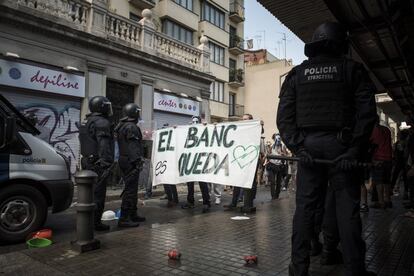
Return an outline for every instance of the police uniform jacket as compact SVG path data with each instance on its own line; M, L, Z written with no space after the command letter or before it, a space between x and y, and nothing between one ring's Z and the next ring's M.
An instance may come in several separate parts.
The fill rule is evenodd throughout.
M287 76L281 88L280 99L277 116L277 125L283 140L288 149L295 153L302 148L305 135L307 130L340 131L345 128L349 129L352 139L349 144L350 147L360 147L362 143L368 141L376 119L375 88L362 64L343 57L319 56L305 61L300 65L293 68Z
M86 119L79 128L79 135L82 158L82 164L86 164L86 166L97 164L104 168L109 167L114 161L114 150L113 127L112 123L106 118L99 113L93 113L86 115Z
M140 129L135 122L129 121L126 119L122 119L116 129L117 138L119 146L119 164L122 170L129 170L141 165L139 164L142 160L143 156L143 137Z

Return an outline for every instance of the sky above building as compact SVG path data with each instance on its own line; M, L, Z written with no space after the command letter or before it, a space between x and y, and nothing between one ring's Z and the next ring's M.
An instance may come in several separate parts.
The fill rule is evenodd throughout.
M284 34L286 34L286 55L287 59L292 59L295 65L299 64L306 58L303 53L304 49L304 43L275 17L270 13L260 4L255 0L245 0L245 14L246 18L244 28L245 26L245 31L244 35L246 40L253 39L253 43L254 49L266 48L270 53L279 58L285 58L285 47Z

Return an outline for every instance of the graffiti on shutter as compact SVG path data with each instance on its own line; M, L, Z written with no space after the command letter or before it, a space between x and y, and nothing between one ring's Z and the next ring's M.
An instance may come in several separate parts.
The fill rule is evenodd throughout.
M41 133L38 137L51 145L59 152L66 156L70 162L71 173L74 174L79 163L79 150L78 129L75 124L80 121L80 100L73 100L65 98L59 99L52 97L46 97L36 96L18 92L13 93L9 92L6 93L2 92L9 100L21 113L34 115L36 118L36 126Z

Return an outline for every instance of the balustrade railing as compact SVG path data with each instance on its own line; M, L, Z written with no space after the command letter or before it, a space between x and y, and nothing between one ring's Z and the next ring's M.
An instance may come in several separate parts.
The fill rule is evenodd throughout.
M58 18L58 23L62 23L59 19L63 19L70 23L68 27L73 27L114 41L159 56L174 60L178 63L203 72L209 73L209 58L208 41L204 36L198 48L188 45L156 31L151 19L152 15L150 10L144 10L143 14L143 18L139 23L111 12L104 6L98 4L94 5L96 0L17 0L17 6L15 1L10 0L0 1L0 7L4 5L14 8L26 7L21 11L28 12L27 8Z
M142 27L139 23L122 17L118 15L109 12L106 16L106 22L105 29L106 33L109 37L113 37L124 41L132 44L133 45L140 46L140 35Z
M90 9L90 3L86 1L78 0L18 0L17 3L22 6L25 6L50 15L55 16L59 18L64 19L75 24L79 24L84 27L86 27Z
M201 65L200 62L202 54L202 51L196 48L189 46L182 42L172 39L166 35L161 33L155 33L155 48L157 52L169 57L179 60L188 64L195 68L200 69Z

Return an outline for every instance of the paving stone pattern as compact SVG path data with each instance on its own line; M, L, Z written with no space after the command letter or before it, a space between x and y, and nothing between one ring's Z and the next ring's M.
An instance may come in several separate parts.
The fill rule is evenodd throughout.
M270 203L259 204L257 212L250 220L238 221L231 220L237 213L224 211L185 217L168 224L148 225L134 229L130 229L101 235L102 249L97 251L78 255L70 249L68 244L62 244L43 249L27 250L0 256L0 275L146 275L287 275L287 268L290 261L291 226L294 207L294 202L290 197ZM394 208L385 210L370 210L369 214L362 215L364 224L364 236L367 242L367 267L380 275L414 275L414 219L401 216L406 212L397 199ZM314 275L342 275L342 266L319 266L319 258L315 256L312 260L311 270ZM178 249L182 254L181 261L168 261L167 252L171 249ZM245 266L244 255L258 255L258 266Z

